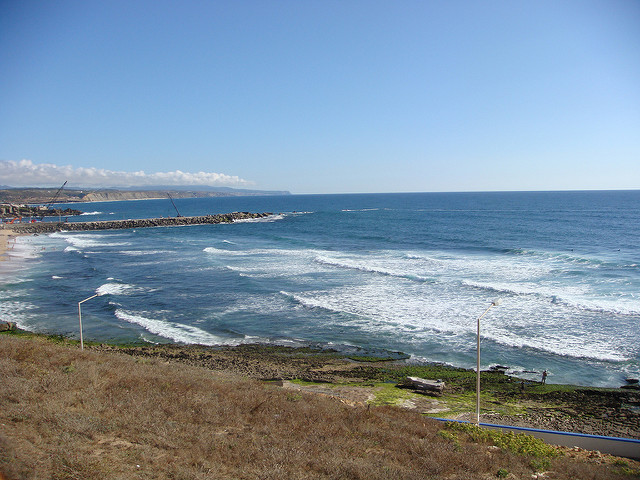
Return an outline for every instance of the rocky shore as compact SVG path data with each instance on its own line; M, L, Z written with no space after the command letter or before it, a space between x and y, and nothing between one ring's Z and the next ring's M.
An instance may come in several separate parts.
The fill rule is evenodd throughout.
M25 224L14 224L5 226L17 234L44 234L62 231L87 231L121 229L145 228L154 227L231 223L235 221L257 219L268 217L271 213L232 212L232 213L189 217L177 217L121 220L82 222L45 222Z
M106 353L138 357L143 361L157 361L182 364L274 383L283 387L334 397L349 405L388 404L440 417L473 421L475 405L475 372L442 365L414 365L402 360L389 360L384 357L377 358L351 357L333 350L310 347L297 348L258 344L213 347L177 344L124 346L104 344L88 344L86 348ZM640 391L532 383L523 391L518 380L500 373L485 372L483 379L483 401L481 422L618 437L640 439ZM444 378L446 385L442 394L433 396L407 391L399 387L406 375L417 375L426 378ZM4 323L8 328L0 328L0 334L47 337L22 331L13 325ZM59 336L52 336L54 341L72 345L78 342Z
M168 345L123 347L100 345L90 347L104 352L121 353L143 358L183 363L216 371L223 371L261 380L283 382L294 380L306 383L296 385L296 389L337 397L346 403L364 403L376 397L382 383L399 380L409 367L404 361L358 361L332 351L303 348L295 348L260 345L243 345L232 347L210 347L172 344ZM492 395L488 405L483 407L482 422L609 436L640 439L640 392L634 390L593 388L556 385L531 385L522 393L518 382L505 375L496 373L483 380L483 390ZM442 396L414 395L396 403L397 406L443 417L470 420L474 415L455 408L459 398L474 392L473 379L475 372L438 365L424 367L431 375L450 376ZM504 413L513 409L520 410L517 414ZM475 406L470 404L471 413ZM466 379L467 372L471 382Z

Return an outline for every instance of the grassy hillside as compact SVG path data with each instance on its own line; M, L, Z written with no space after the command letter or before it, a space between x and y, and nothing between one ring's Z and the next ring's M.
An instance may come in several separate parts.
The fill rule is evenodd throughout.
M77 345L57 344L45 338L0 335L0 473L10 479L395 479L483 479L496 478L529 479L540 470L554 471L543 478L567 479L574 478L604 479L635 478L637 465L623 460L597 458L599 463L569 457L534 441L522 451L497 438L479 438L471 432L446 429L441 423L414 412L388 406L348 405L332 397L284 389L274 384L158 358L141 357L78 349Z

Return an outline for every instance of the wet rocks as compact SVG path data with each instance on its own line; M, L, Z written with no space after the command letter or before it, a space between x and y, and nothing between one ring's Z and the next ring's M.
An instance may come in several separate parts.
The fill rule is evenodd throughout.
M12 331L16 329L16 327L15 323L11 322L0 322L0 332L5 331Z
M407 376L404 380L399 386L403 388L411 388L415 391L422 393L436 395L442 394L445 386L445 382L438 380L433 380L417 377Z

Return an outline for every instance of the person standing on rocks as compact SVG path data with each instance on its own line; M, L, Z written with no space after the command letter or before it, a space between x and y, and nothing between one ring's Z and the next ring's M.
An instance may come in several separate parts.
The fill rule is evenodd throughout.
M546 379L548 374L546 369L542 373L542 382L541 380L542 385L546 384Z

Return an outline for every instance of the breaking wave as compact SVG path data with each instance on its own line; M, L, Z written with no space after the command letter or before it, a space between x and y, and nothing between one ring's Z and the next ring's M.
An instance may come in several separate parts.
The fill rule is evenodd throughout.
M324 256L317 256L314 262L324 265L345 269L354 270L394 277L420 282L435 282L434 278L431 278L415 274L405 273L378 266L374 266L345 259L339 260L334 259Z
M178 342L187 344L214 345L237 345L242 343L242 339L230 339L217 336L199 328L187 325L172 322L165 320L150 318L143 315L125 311L121 309L116 309L115 314L118 319L141 326L150 333Z

